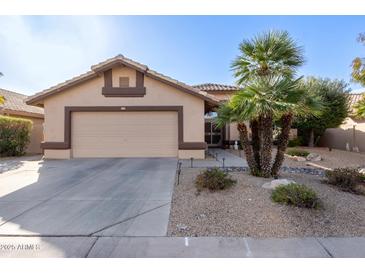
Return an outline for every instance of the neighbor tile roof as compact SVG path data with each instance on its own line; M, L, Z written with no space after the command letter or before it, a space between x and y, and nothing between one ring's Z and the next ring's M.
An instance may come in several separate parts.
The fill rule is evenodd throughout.
M147 76L149 76L181 89L193 95L197 96L210 102L216 104L220 103L218 99L206 92L186 84L162 74L148 68L147 66L125 57L122 55L118 55L114 57L106 60L95 65L91 66L91 70L85 73L47 89L35 94L35 95L29 97L27 101L28 104L34 104L39 101L55 93L57 93L67 88L82 82L99 76L101 72L112 67L116 64L120 63L127 66L135 69L142 72Z
M239 87L237 86L221 84L211 83L205 83L203 84L196 85L192 86L203 91L209 92L214 91L235 91L239 90Z
M5 99L5 103L2 105L0 105L0 109L3 111L10 110L8 111L18 112L22 112L25 116L27 113L32 114L44 115L44 111L43 108L28 105L23 101L28 97L25 95L4 89L0 89L0 96L3 96Z
M350 92L349 97L349 103L351 110L357 102L362 98L363 94L365 94L365 92L363 93L359 93L351 94Z

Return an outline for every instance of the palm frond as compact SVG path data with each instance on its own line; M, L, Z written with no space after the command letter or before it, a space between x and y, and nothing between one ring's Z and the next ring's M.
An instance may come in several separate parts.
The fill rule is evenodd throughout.
M303 48L296 45L296 42L292 39L287 31L268 31L270 32L263 33L251 39L246 39L239 45L240 55L232 62L231 67L239 85L248 82L252 76L264 76L276 74L288 77L294 75L296 71L296 69L304 63Z

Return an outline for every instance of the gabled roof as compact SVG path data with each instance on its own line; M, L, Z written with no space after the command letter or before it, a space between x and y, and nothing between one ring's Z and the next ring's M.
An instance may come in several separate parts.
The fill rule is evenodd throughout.
M24 101L27 97L27 96L19 93L3 89L0 89L0 96L3 96L5 99L5 103L2 105L0 105L0 112L8 114L19 115L29 116L36 117L43 117L44 113L44 112L43 108L27 105Z
M238 91L240 88L237 86L221 84L211 83L205 83L201 84L192 86L200 90L208 92L213 92L230 91Z
M105 71L109 69L118 65L124 65L131 68L135 69L143 73L147 76L162 82L166 84L174 87L182 91L186 92L190 94L198 97L206 101L215 105L220 102L213 96L205 92L157 72L148 68L147 66L125 57L122 55L118 55L114 57L106 60L95 65L91 66L91 70L85 73L47 89L37 93L34 95L29 97L26 103L32 105L37 105L41 101L46 98L52 95L63 91L66 89L79 84L83 82L100 76Z

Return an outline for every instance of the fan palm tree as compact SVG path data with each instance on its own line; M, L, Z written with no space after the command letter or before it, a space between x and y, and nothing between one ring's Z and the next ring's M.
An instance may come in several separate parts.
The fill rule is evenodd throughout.
M231 66L235 76L239 85L246 84L251 81L252 77L259 76L278 75L288 77L292 77L295 73L297 68L304 64L303 50L302 47L297 46L294 40L292 39L287 31L270 31L257 36L252 39L244 40L239 46L240 54L233 62Z
M248 85L244 89L233 95L230 101L218 108L218 115L215 121L219 127L227 123L233 122L237 122L237 128L240 134L241 142L245 152L246 158L252 174L258 176L269 177L272 175L276 176L284 158L284 154L288 141L289 132L294 115L301 115L307 113L313 109L314 104L306 95L306 91L301 88L301 78L294 80L286 77L276 76L267 76L263 77L257 77ZM277 153L273 165L272 161L273 121L279 118L282 122L282 129L279 138ZM251 141L248 135L247 121L249 121L252 134Z
M297 46L286 31L270 31L252 39L243 41L239 47L241 54L233 61L232 66L238 85L245 85L243 90L234 95L229 102L218 109L217 124L221 126L228 122L237 122L242 144L244 148L248 164L253 175L268 177L272 175L276 176L284 158L284 153L287 146L293 116L302 112L307 112L310 105L305 93L300 84L301 78L293 80L297 68L304 63L302 48ZM273 165L272 164L273 122L276 118L282 121L282 130L280 134L277 152ZM252 141L248 137L247 120L251 129L252 135Z

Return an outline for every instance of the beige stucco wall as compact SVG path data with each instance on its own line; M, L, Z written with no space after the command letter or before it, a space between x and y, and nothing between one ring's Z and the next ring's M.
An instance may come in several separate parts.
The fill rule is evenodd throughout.
M144 82L146 89L146 95L143 97L132 97L128 98L118 97L105 97L100 93L104 84L104 79L101 77L95 78L45 99L44 103L45 117L45 142L62 142L64 138L64 107L67 106L167 106L176 105L184 107L184 142L204 142L204 101L197 97L186 93L170 86L145 76ZM126 76L130 76L130 86L135 85L135 71L129 68L121 68L113 69L113 81L118 85L119 77ZM57 152L52 152L53 157ZM180 155L189 156L184 153ZM60 154L65 154L61 151Z
M191 157L195 159L204 159L205 157L205 151L203 150L179 150L178 153L178 157L181 159L190 159Z
M43 140L43 124L44 120L41 118L19 115L9 115L9 116L21 118L31 120L33 124L32 125L32 129L30 137L30 142L27 147L26 149L26 153L31 154L42 154L41 143Z
M319 144L322 146L334 148L344 150L346 150L346 143L348 143L351 151L353 147L357 146L360 152L365 152L365 119L359 120L350 118L346 118L344 122L340 127L327 129L321 139ZM353 126L355 125L355 131ZM354 141L354 136L355 138L355 144Z
M44 157L48 159L67 159L71 158L71 150L69 149L63 150L45 149L44 152Z
M237 124L236 122L229 124L229 131L230 129L229 136L229 141L237 141L235 140L239 141L240 137L239 139L239 133L237 129Z
M214 91L216 92L207 92L210 94L216 97L218 100L223 101L228 101L232 95L232 92L223 92L225 91L220 92Z

